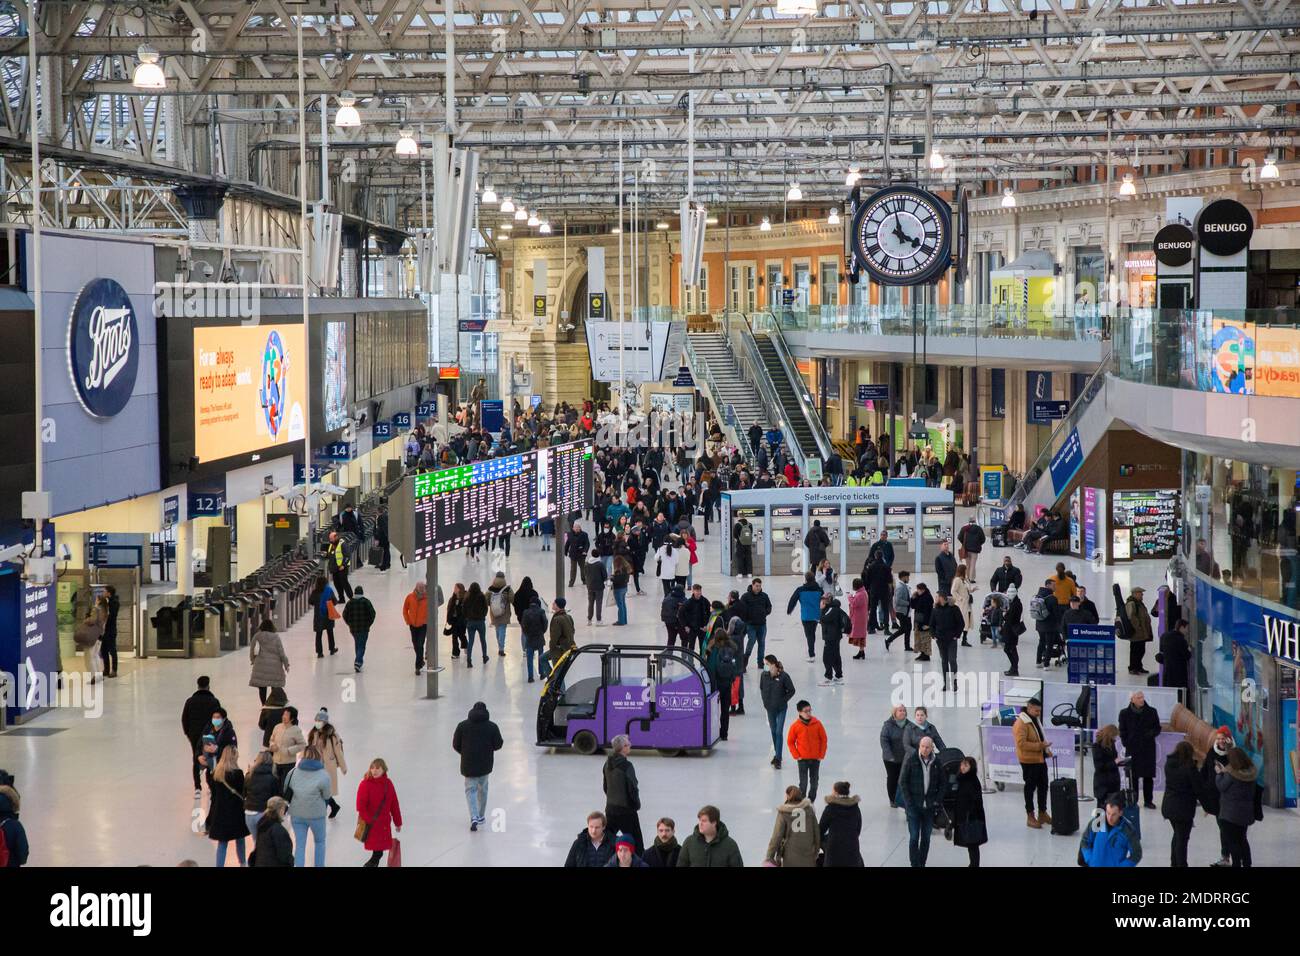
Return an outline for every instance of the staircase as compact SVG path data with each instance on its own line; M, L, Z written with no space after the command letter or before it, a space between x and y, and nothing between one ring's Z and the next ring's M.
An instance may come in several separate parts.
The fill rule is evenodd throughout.
M715 410L720 422L726 422L726 405L733 406L736 417L736 432L742 438L741 447L748 450L747 431L755 421L766 430L767 418L762 401L756 389L744 379L737 363L723 336L715 332L695 332L688 335L692 363L702 362L707 369L691 368L699 389L710 397L717 406ZM700 388L707 383L711 388Z
M790 379L775 346L767 334L758 333L753 337L780 404L784 420L781 427L788 437L792 436L794 442L806 457L818 456L818 445L811 428L805 417L802 400Z

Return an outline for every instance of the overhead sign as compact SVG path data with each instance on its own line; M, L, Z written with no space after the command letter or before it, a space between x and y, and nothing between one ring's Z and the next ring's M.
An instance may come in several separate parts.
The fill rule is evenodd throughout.
M372 424L372 436L376 439L387 439L392 437L393 429L392 421L377 421Z
M457 366L448 366L444 367L439 367L438 374L439 379L447 380L460 379L460 368Z
M187 514L191 517L203 517L220 516L224 509L224 494L219 492L191 491L187 494Z
M1049 465L1054 491L1058 496L1062 494L1067 484L1083 465L1084 455L1077 428L1072 428L1066 440L1053 456Z
M333 442L316 451L315 457L327 461L348 461L355 457L355 445L350 442ZM387 425L389 423L385 422L381 424Z
M1154 254L1160 264L1173 268L1185 266L1191 261L1194 249L1195 236L1187 226L1181 223L1171 223L1158 231L1154 238Z
M671 384L677 387L689 387L693 388L695 384L692 373L688 366L679 366L677 375Z
M98 418L110 418L121 412L131 398L137 377L140 351L139 330L134 308L125 290L113 279L97 278L85 284L76 300L69 319L67 347L69 373L80 404L91 415Z
M1210 203L1201 210L1196 219L1195 230L1197 240L1202 248L1214 255L1224 257L1235 255L1248 247L1254 228L1254 221L1250 212L1243 204L1231 199L1221 199Z
M417 404L416 411L416 416L420 418L426 418L436 414L436 404L432 402L425 402Z
M412 422L412 417L410 412L398 412L393 414L392 421L394 427L402 429L410 429Z
M796 296L796 290L788 288L781 290L781 301L783 306L790 307L794 305Z
M329 471L333 470L330 466L317 463L313 463L311 467L311 476L310 480L314 483L318 483L322 482L325 474ZM295 464L294 469L294 484L306 484L306 471L303 465L299 464Z
M170 528L177 524L179 517L179 496L169 496L164 499L163 506L163 524L164 528Z
M1031 416L1038 421L1050 420L1059 420L1065 418L1069 411L1070 404L1069 400L1033 400Z
M537 318L544 318L546 315L546 295L535 295L533 298L533 315Z
M597 292L589 293L588 300L588 316L589 320L602 320L606 319L606 299L604 293Z
M481 320L460 320L458 324L459 331L463 333L482 333L486 328L487 322L486 318Z
M1050 399L1052 392L1052 373L1045 371L1026 371L1026 395L1028 400L1027 407L1027 423L1036 425L1047 424L1052 420L1035 417L1034 408L1038 401Z
M890 386L886 383L881 384L858 384L857 389L857 399L858 403L865 406L868 402L877 403L888 403L890 399Z
M504 423L504 403L500 398L493 400L480 400L480 421L485 432L496 433L502 430Z
M631 383L637 384L662 380L666 367L680 373L682 349L685 343L685 322L642 322L588 321L585 326L593 379L600 382L617 383L622 375Z
M194 422L195 454L203 463L303 440L305 432L306 353L302 325L194 327Z

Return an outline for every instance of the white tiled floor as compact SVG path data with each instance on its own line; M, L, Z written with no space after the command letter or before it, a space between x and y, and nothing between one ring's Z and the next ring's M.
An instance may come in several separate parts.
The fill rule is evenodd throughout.
M406 865L559 865L590 809L602 807L601 758L542 750L534 745L537 685L525 683L516 625L511 626L507 657L467 671L461 663L444 673L442 699L423 700L424 679L415 677L400 605L411 579L397 566L385 575L368 568L355 575L379 610L363 676L352 674L350 640L340 624L341 653L318 662L313 656L309 617L298 622L284 638L293 663L287 692L307 723L320 705L329 707L354 772L342 780L343 813L329 828L329 865L359 865L367 855L351 837L356 782L372 756L386 758L405 812L403 848ZM259 743L257 693L248 686L248 656L240 651L216 660L126 660L119 679L109 683L103 718L92 720L66 710L49 714L30 725L52 736L0 735L0 765L15 773L25 801L22 816L32 843L31 865L169 865L189 856L210 866L214 845L191 829L194 813L187 744L178 727L181 707L199 674L206 674L238 728L246 761ZM863 855L868 865L907 865L907 830L903 813L887 806L878 742L879 726L887 714L891 675L912 663L897 644L887 655L873 642L866 661L845 660L846 684L838 688L817 687L821 667L804 661L798 617L782 614L794 577L768 579L776 608L767 647L785 661L801 696L810 699L829 732L830 750L821 775L823 793L836 779L847 779L864 798ZM701 804L716 803L749 864L760 862L785 785L797 781L792 762L780 774L769 767L770 736L760 707L754 702L748 716L733 719L730 740L710 755L674 758L634 753L642 790L644 830L660 815L675 817L684 836ZM490 813L502 830L470 834L457 758L449 746L453 728L476 700L486 701L506 740L491 780ZM983 853L986 865L1075 865L1077 839L1025 828L1020 787L985 796L991 837ZM1300 837L1296 813L1270 810L1250 834L1256 865L1294 864ZM579 613L579 641L659 642L658 597L629 597L630 628L587 628ZM1105 614L1111 613L1110 583L1158 585L1165 564L1152 562L1096 573L1081 561L1070 562ZM516 538L506 571L512 583L529 573L549 601L554 581L553 555L539 553L540 539ZM940 708L930 715L949 743L977 753L978 709ZM716 530L704 543L696 577L711 598L737 585L719 575ZM1168 860L1168 827L1156 811L1143 811L1146 863L1161 866ZM1056 560L996 550L985 552L979 572L982 586L1003 554L1012 553L1028 582L1047 575ZM1204 817L1192 833L1191 858L1202 865L1217 857L1217 828ZM1002 652L979 646L962 652L960 668L1000 673L1007 666ZM470 564L459 554L442 558L441 581L488 579L487 564ZM930 865L965 865L965 853L936 838Z

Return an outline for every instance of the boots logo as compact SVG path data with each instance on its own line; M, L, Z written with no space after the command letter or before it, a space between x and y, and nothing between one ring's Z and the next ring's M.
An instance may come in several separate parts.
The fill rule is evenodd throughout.
M133 394L139 363L139 331L134 308L125 290L113 279L99 278L91 281L80 291L71 315L68 330L68 353L69 372L74 389L83 408L96 418L111 418L123 410Z

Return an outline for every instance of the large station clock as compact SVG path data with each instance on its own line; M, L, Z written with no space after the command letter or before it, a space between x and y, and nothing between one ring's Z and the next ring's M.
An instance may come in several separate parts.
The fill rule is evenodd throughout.
M852 240L856 258L880 284L910 286L934 282L950 266L952 237L951 212L946 201L915 186L896 185L880 189L857 207L852 224Z

